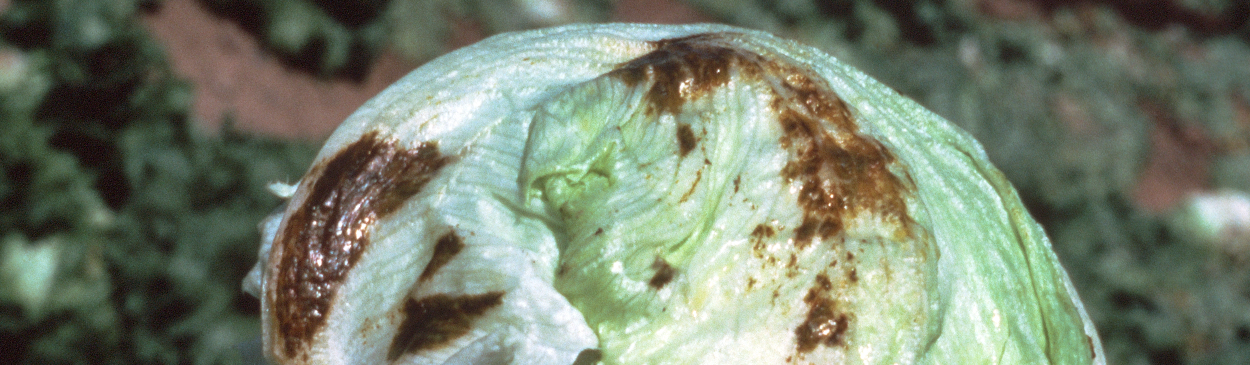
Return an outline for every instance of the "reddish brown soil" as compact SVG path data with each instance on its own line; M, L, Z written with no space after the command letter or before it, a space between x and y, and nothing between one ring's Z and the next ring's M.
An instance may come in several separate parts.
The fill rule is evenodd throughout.
M1152 213L1164 213L1176 207L1190 194L1210 189L1209 169L1215 150L1213 143L1204 131L1193 127L1182 126L1163 108L1153 103L1143 103L1143 107L1154 123L1150 135L1150 151L1143 171L1133 192L1133 198L1137 205Z
M152 14L145 16L144 23L166 48L175 72L195 85L194 117L203 132L213 134L219 132L226 116L233 118L235 129L283 137L316 140L324 138L355 109L416 66L392 53L385 53L378 59L362 82L340 79L324 79L289 67L264 49L254 37L232 21L215 16L195 0L167 0ZM704 22L713 20L674 0L622 0L611 18L615 21L666 23ZM454 22L455 35L448 42L453 48L470 44L484 37L482 30L471 22ZM1 8L9 0L0 0Z
M165 45L172 65L179 76L189 79L195 86L194 116L202 130L210 134L218 132L226 115L233 116L236 129L286 137L314 140L324 138L344 119L364 102L415 67L390 53L381 55L362 83L336 79L323 79L287 66L263 49L256 39L235 23L213 15L195 0L168 0L154 13L145 17L144 21L157 39Z

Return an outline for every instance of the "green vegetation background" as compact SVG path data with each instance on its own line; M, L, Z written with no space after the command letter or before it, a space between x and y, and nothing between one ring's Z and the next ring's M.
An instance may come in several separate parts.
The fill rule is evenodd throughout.
M1250 242L1201 240L1176 221L1179 213L1149 213L1134 204L1133 192L1151 153L1152 131L1198 131L1204 136L1196 157L1211 164L1208 188L1250 192L1250 129L1244 113L1250 109L1250 6L1240 1L1017 0L977 1L814 0L744 1L690 0L686 3L723 22L765 30L817 46L860 68L974 133L1019 189L1035 216L1044 224L1098 326L1111 364L1250 363ZM264 187L272 181L292 181L304 172L317 144L252 135L227 127L217 138L195 134L189 111L196 88L173 73L163 51L138 21L139 14L160 8L160 0L18 0L0 18L0 312L0 364L209 364L260 363L257 301L239 290L240 281L256 259L257 222L281 204ZM503 0L200 0L220 16L243 25L294 66L324 77L359 78L382 48L389 47L419 61L443 53L455 18L478 23L487 34L574 21L606 21L615 3L610 0L567 2L568 17L544 18L525 8L539 2ZM1029 5L1041 18L1004 19L1004 5Z

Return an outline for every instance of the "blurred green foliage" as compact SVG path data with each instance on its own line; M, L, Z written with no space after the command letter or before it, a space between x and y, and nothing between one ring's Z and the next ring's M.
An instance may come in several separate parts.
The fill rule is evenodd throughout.
M256 300L240 292L239 283L255 258L258 220L281 203L264 189L267 182L297 179L310 161L316 146L254 137L226 129L220 138L207 138L194 134L188 119L193 87L172 75L161 49L138 23L137 13L148 1L15 1L0 22L0 168L0 232L4 232L0 262L0 337L0 364L160 364L237 362L245 360L235 347L259 335Z

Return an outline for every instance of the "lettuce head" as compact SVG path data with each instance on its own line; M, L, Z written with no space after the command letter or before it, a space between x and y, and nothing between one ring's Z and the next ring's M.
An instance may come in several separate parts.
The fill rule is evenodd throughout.
M265 233L260 262L246 284L261 300L266 355L283 364L981 364L1104 364L1098 336L1041 228L1026 212L1012 187L969 134L860 72L815 49L756 31L717 25L672 26L613 24L576 25L495 36L423 65L363 106L336 130L305 177L295 185L274 188L290 200L285 209L262 224Z

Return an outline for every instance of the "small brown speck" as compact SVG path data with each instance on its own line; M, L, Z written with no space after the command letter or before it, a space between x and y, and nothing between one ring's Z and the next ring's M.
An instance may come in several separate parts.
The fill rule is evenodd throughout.
M760 224L754 229L750 235L750 239L752 242L752 251L755 257L762 258L767 254L766 250L767 246L765 240L772 237L776 234L776 229L771 226L764 224Z
M656 272L652 279L648 282L649 286L657 290L661 289L670 282L676 274L676 270L666 261L662 258L657 256L651 267L656 270Z
M828 277L824 274L818 274L816 277L816 282L817 286L815 288L826 292L832 289L832 283Z
M771 226L764 224L760 224L752 231L751 236L752 238L761 239L769 238L773 237L776 233L776 229Z

